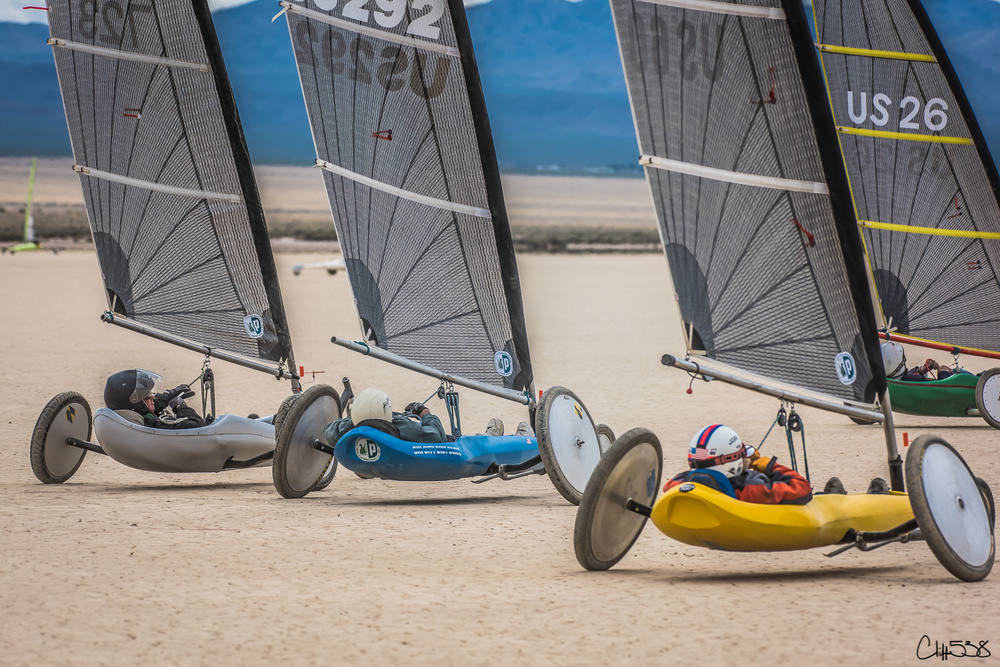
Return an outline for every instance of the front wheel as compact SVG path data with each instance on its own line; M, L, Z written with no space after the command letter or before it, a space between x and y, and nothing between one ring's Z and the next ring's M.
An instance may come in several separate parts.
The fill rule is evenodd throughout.
M557 386L547 390L540 399L537 410L537 439L539 451L545 470L556 489L570 503L578 505L592 473L601 459L600 441L592 418L580 399L569 389Z
M956 577L965 581L978 581L984 579L991 570L995 555L995 538L986 496L965 461L952 446L939 437L927 435L917 438L911 446L905 461L905 475L911 504L920 532L941 564Z
M651 509L656 498L662 475L662 449L657 436L647 429L637 428L627 432L612 445L598 464L587 486L577 514L574 532L574 547L577 560L585 569L593 571L610 569L624 557L638 538L646 523L648 516L630 511L626 506L630 499Z
M1000 368L995 368L986 371L981 375L977 383L975 394L976 404L980 415L989 425L1000 430Z
M313 446L317 440L324 441L323 433L327 425L340 417L339 393L330 385L318 384L308 389L291 405L283 419L280 428L276 432L276 444L272 472L275 488L283 498L300 498L315 490L324 482L328 483L336 469L336 462L333 456L318 450Z
M76 392L71 391L61 393L50 400L40 414L32 433L30 444L30 458L32 470L38 480L47 484L57 484L65 482L78 470L86 454L86 450L67 444L68 439L73 438L89 442L92 435L92 411L85 397Z

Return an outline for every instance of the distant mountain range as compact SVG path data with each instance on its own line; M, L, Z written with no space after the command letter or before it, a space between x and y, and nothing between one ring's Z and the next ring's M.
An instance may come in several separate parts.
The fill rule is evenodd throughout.
M636 171L637 149L608 0L493 0L467 9L501 165L504 170ZM215 13L215 21L253 159L260 164L310 164L313 159L313 149L285 21L269 22L278 9L276 1L261 0ZM47 25L0 23L0 155L68 155L70 148L50 46L46 46ZM924 0L953 61L995 155L1000 156L1000 4L990 0Z

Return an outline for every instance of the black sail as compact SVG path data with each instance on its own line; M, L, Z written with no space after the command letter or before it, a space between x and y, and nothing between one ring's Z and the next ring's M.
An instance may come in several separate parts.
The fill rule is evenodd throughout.
M49 4L50 35L74 154L111 311L142 324L214 348L271 362L285 362L292 357L291 343L261 205L239 119L206 0L55 0Z
M435 0L378 2L311 0L302 4L283 2L314 140L366 342L394 353L463 378L520 391L531 387L532 377L518 275L484 98L461 0Z
M884 390L873 312L860 253L861 243L850 215L849 196L805 15L798 1L611 0L643 163L651 190L689 348L745 372L841 398L863 400L868 384Z
M997 197L1000 181L974 115L935 32L918 0L814 0L817 35L831 102L856 209L885 322L896 331L932 341L987 350L1000 350L1000 208Z

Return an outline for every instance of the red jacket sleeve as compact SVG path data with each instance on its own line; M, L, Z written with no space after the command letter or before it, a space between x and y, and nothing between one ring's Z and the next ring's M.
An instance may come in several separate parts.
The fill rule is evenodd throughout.
M741 501L764 504L804 504L813 498L811 486L807 480L792 469L775 464L770 473L760 473L756 475L748 476L746 484L736 489L736 497Z

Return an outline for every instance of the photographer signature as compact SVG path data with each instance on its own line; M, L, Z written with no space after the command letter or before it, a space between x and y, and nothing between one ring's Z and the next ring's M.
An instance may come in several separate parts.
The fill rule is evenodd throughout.
M936 641L932 642L928 636L924 634L919 641L916 651L916 657L921 660L936 658L946 661L949 657L960 658L968 657L973 658L986 658L991 657L991 652L986 646L989 640L985 640L975 643L970 641L952 640L946 643Z

